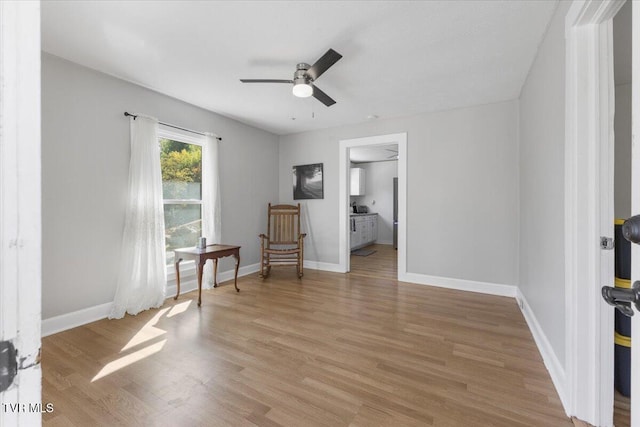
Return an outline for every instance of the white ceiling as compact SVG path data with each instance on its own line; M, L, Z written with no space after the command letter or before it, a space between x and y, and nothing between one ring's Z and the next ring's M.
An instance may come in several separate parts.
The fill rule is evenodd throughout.
M495 102L517 98L556 5L557 0L399 1L216 1L46 1L42 2L42 46L44 51L149 88L278 134L284 134L362 122L370 115L386 118ZM291 79L297 62L314 63L330 47L345 56L317 80L317 86L336 100L336 105L328 108L313 98L302 99L293 97L290 86L282 84L241 84L239 78Z
M398 146L397 144L387 144L383 145L356 147L350 148L349 153L350 161L354 163L363 163L383 161L390 161L397 160Z

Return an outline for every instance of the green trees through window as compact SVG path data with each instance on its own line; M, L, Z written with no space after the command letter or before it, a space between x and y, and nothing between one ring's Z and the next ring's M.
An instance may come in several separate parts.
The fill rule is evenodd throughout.
M163 182L171 181L176 182L201 182L202 164L201 165L202 150L200 146L167 139L160 139L161 157L161 166Z
M174 257L173 250L178 248L195 246L202 229L201 220L202 147L198 145L162 138L159 140L160 146L160 154L163 189L165 224L165 241L167 253L167 264L172 264Z

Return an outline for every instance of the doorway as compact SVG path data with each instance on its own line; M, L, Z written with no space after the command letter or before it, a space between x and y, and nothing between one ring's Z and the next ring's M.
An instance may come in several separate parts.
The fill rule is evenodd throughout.
M339 230L340 234L339 245L339 252L340 270L344 272L351 272L351 255L352 221L353 207L351 197L351 150L367 149L383 149L390 156L397 156L397 175L398 180L397 199L397 252L394 257L391 251L391 258L395 258L397 268L394 275L397 279L402 273L406 273L406 221L407 157L407 133L374 136L340 141L339 147L340 167L339 186L340 190L339 209ZM387 248L369 249L375 251L382 250L378 255L388 259ZM374 206L375 197L371 197L365 200L367 204ZM391 147L397 147L397 153L385 150ZM353 200L357 207L359 201Z
M615 100L613 34L613 19L626 2L618 0L586 0L574 1L565 18L566 53L565 233L566 369L566 409L569 414L595 425L613 426L614 400L614 310L601 299L601 286L614 284L614 253L604 239L614 237L614 120ZM638 183L640 168L640 152L635 148L631 157L633 180ZM632 213L640 213L638 186L633 186ZM631 402L631 426L640 427L640 414ZM637 84L633 88L633 111L637 114L639 105ZM640 252L634 247L632 251L632 265L640 266ZM640 371L632 371L632 387L640 386ZM634 54L638 53L638 40L640 32L633 28ZM640 323L637 315L632 321L636 338ZM638 135L637 121L634 121L632 134ZM640 353L636 351L630 356L640 362ZM631 393L631 400L640 399L640 393ZM638 9L633 9L634 20L639 18ZM631 273L638 279L638 267ZM639 63L633 65L637 75Z
M350 171L350 202L349 206L350 250L350 271L351 275L389 279L395 279L397 275L397 208L398 144L353 147L349 149Z
M631 217L631 139L632 127L631 123L632 57L632 2L628 0L613 18L613 36L615 101L614 130L614 214L616 225ZM614 349L614 426L619 427L630 427L630 363L629 359L630 349L626 346L630 340L631 319L625 316L620 311L615 311L615 334L614 342L610 344ZM630 284L630 244L622 239L616 238L615 247L616 263L614 285L618 287L625 287Z

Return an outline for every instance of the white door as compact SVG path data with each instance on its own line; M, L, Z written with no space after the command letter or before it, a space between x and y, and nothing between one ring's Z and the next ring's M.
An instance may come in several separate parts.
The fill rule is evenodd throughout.
M40 424L42 411L55 409L41 403L40 339L41 276L40 102L40 1L20 2L0 1L0 350L0 426L32 426Z
M632 37L632 137L632 215L640 215L640 3L634 2L632 9L633 32ZM632 318L632 328L631 397L631 427L640 427L640 310L636 310L635 314ZM640 280L640 245L632 245L632 284Z

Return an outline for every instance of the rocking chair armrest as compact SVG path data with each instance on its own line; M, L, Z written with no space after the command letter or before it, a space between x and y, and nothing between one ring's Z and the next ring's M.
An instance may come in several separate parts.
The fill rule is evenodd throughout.
M269 236L265 235L266 234L261 234L260 233L259 238L261 238L261 243L262 247L270 248L270 240Z
M305 233L300 233L298 239L300 240L306 237L308 235Z

